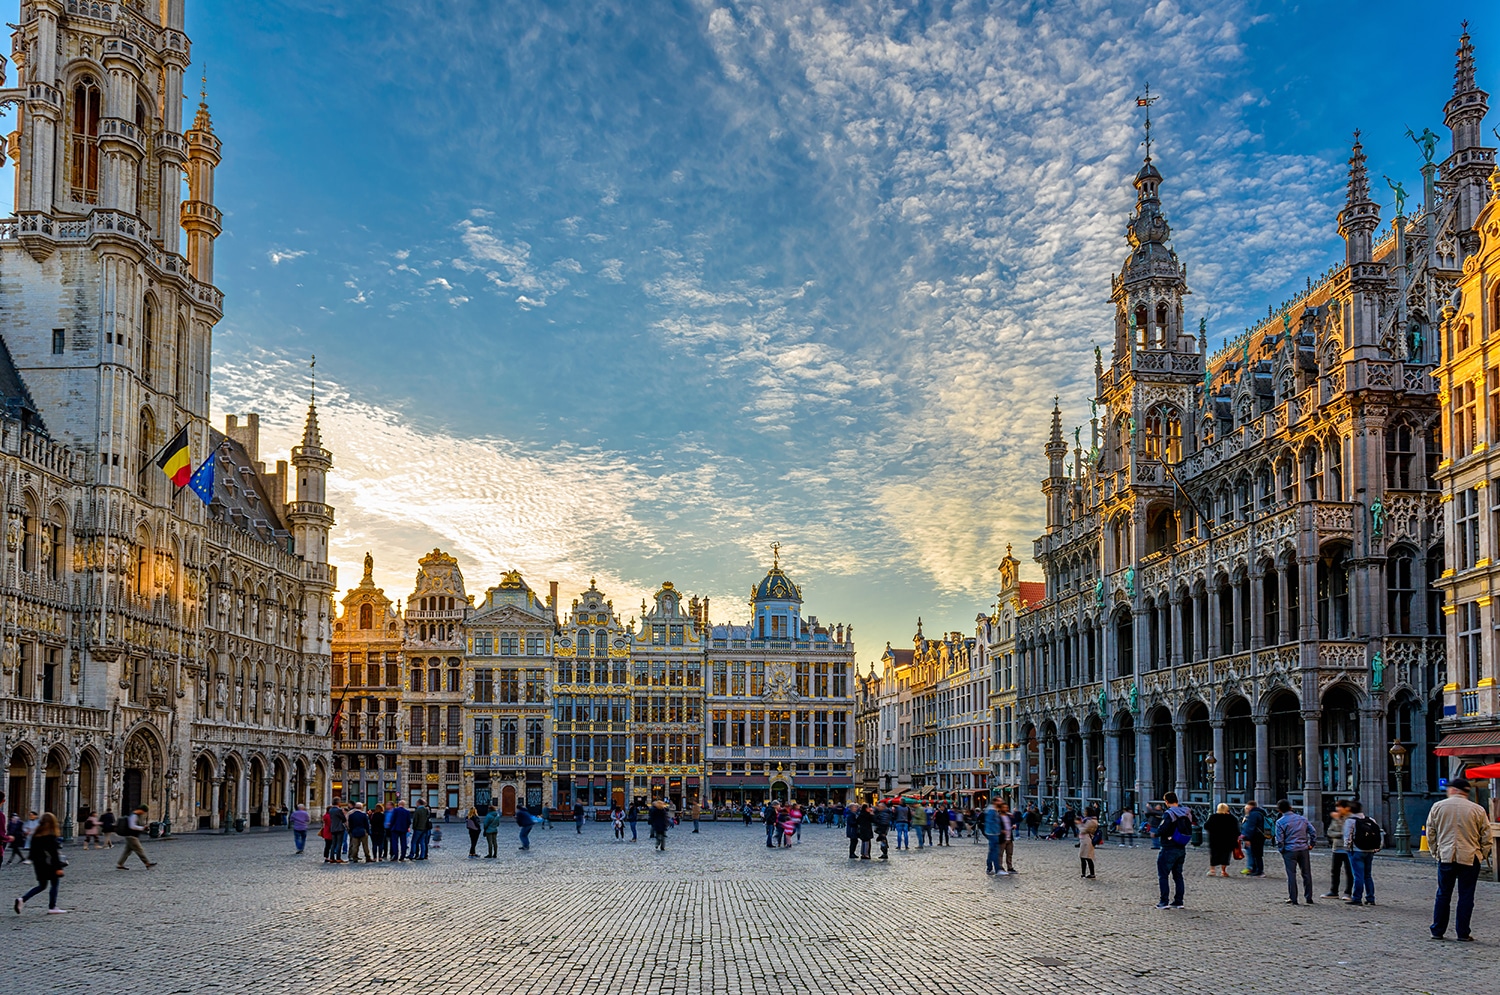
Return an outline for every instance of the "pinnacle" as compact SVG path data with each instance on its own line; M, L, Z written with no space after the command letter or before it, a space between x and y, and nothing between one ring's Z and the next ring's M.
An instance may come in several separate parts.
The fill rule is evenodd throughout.
M310 402L303 436L302 445L303 451L308 451L321 449L321 439L315 402Z
M1476 89L1474 49L1465 20L1456 57L1456 67L1454 81L1454 94L1458 95L1470 92Z
M1348 206L1370 202L1370 193L1368 173L1366 166L1366 156L1359 138L1361 134L1356 130L1349 160L1349 169L1347 199Z

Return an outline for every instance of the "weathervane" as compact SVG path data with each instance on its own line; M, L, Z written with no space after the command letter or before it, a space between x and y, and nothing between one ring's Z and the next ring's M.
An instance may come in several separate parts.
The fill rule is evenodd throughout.
M1146 107L1145 125L1145 138L1143 142L1146 151L1145 158L1146 163L1151 162L1151 129L1150 108L1160 97L1151 95L1148 82L1143 95L1136 98L1137 107Z
M316 396L316 371L315 373L316 359L315 354L310 356L309 370L310 368L310 402L315 404Z
M779 568L779 550L782 544L777 540L769 545L773 552L773 569Z

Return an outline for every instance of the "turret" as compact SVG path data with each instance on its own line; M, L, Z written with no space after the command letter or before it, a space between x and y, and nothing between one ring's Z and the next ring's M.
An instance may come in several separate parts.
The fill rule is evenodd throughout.
M1338 230L1346 245L1346 263L1351 267L1370 261L1372 254L1372 238L1380 220L1380 207L1371 197L1366 159L1360 139L1360 132L1356 130L1348 164L1346 204L1338 216Z
M188 149L187 163L188 199L181 204L180 215L181 228L187 233L186 254L190 275L200 283L213 284L214 243L222 229L222 213L214 205L214 171L221 160L220 142L214 134L206 100L206 81L193 126L186 134Z
M288 506L287 521L291 524L295 543L294 553L310 563L325 564L328 560L328 534L334 522L333 510L326 502L326 479L333 462L331 453L322 447L315 402L311 401L309 406L301 445L293 448L291 461L297 483L297 499Z
M1482 146L1483 122L1488 106L1488 94L1476 84L1474 50L1465 21L1457 52L1453 96L1444 107L1445 123L1452 135L1452 153L1440 166L1440 179L1448 187L1455 205L1454 225L1458 233L1460 252L1459 265L1479 248L1480 239L1474 225L1489 196L1487 179L1495 160L1495 149Z
M1042 488L1047 498L1047 526L1049 530L1066 524L1067 479L1064 464L1067 451L1067 446L1062 433L1060 408L1055 397L1051 433L1044 450L1049 460L1049 474Z

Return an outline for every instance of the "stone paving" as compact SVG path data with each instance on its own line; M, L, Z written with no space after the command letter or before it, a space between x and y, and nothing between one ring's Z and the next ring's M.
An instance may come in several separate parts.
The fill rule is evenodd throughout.
M28 992L220 993L352 989L367 993L535 992L612 994L889 992L956 995L1073 990L1110 993L1343 991L1456 993L1489 990L1500 955L1500 885L1481 882L1473 944L1431 942L1426 935L1434 880L1430 862L1377 860L1378 906L1360 909L1332 901L1290 909L1274 853L1269 880L1206 879L1206 850L1189 850L1186 912L1157 911L1153 850L1101 847L1096 881L1080 881L1071 843L1020 842L1016 877L986 878L983 847L965 838L946 848L893 852L890 861L849 862L842 830L809 825L799 847L767 851L760 828L715 822L673 830L666 853L655 853L642 823L639 843L617 843L606 824L534 830L532 851L518 853L510 826L498 860L467 860L467 833L456 823L427 863L325 866L317 837L298 858L286 833L146 842L157 868L113 869L120 849L89 853L71 846L61 903L72 915L47 916L45 894L5 922L12 984ZM30 866L5 867L6 899L33 881ZM1325 890L1329 857L1315 856L1318 892Z

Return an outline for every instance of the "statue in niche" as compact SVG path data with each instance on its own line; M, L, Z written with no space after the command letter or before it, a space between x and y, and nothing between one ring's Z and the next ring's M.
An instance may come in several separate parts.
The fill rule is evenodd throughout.
M1377 497L1370 508L1370 512L1372 528L1372 535L1377 538L1383 536L1386 513L1381 500Z

